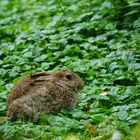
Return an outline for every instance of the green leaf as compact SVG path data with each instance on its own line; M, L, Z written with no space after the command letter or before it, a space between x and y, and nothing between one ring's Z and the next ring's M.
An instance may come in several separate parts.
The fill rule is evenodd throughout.
M38 62L43 61L48 57L46 53L46 55L44 54L40 56L35 58L34 61Z

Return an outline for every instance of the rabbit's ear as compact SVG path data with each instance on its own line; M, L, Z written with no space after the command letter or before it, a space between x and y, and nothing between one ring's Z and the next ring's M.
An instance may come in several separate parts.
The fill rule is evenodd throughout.
M30 76L26 76L22 78L21 78L15 85L10 92L7 98L7 103L6 108L8 111L9 106L11 103L13 101L19 98L24 95L29 88L31 83L31 77Z
M38 72L33 74L32 73L31 78L36 78L37 77L51 75L49 73L45 72Z

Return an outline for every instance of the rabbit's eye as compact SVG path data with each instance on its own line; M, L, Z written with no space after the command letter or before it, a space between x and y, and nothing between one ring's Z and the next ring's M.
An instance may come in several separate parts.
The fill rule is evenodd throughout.
M72 78L73 78L71 74L69 74L69 73L65 75L66 79L68 80L72 80Z

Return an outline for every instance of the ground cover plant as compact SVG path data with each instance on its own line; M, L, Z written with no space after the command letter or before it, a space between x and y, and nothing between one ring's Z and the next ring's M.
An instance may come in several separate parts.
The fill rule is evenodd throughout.
M140 2L135 0L111 1L113 0L73 0L69 1L65 0L52 0L48 1L44 0L1 0L0 3L0 85L0 139L10 140L15 139L23 140L29 139L44 140L48 139L59 140L68 139L77 140L90 139L107 140L111 138L113 133L117 131L121 134L122 139L127 140L133 139L138 140L139 136L138 132L139 128L140 108L140 48L139 34L140 30L139 8ZM39 71L47 71L49 72L68 68L79 74L85 82L85 88L80 92L77 107L74 111L63 110L57 114L50 114L40 117L40 121L35 124L31 122L17 122L13 123L2 118L6 113L6 97L15 82L21 77L28 74Z

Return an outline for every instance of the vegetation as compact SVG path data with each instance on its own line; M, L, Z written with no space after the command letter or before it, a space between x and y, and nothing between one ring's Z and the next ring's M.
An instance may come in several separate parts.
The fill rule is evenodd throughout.
M6 140L24 140L28 139L43 140L49 139L58 140L86 140L84 139L108 140L116 130L120 132L123 140L138 140L138 133L139 125L136 125L140 117L140 43L139 39L140 25L140 1L138 0L88 0L42 0L1 0L0 3L0 64L0 115L5 117L6 113L5 107L6 103L6 97L13 85L21 76L38 71L53 71L70 68L81 76L85 82L85 88L80 92L77 107L74 111L63 110L58 114L50 114L41 117L40 122L34 124L30 122L22 122L18 121L13 123L7 120L0 120L0 138Z

